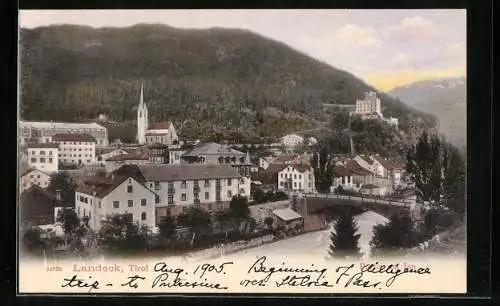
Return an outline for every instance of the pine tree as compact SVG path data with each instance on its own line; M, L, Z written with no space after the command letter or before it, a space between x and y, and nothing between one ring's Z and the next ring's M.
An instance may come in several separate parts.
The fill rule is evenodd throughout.
M333 180L333 166L330 161L329 155L326 147L323 147L318 154L318 152L314 153L310 162L312 167L314 170L315 182L315 186L318 192L323 193L329 193Z
M361 256L360 249L358 245L360 234L357 234L358 230L357 224L353 217L353 215L349 213L345 213L338 218L334 225L334 229L331 233L331 244L329 250L329 254L333 257L343 258L347 257L356 258Z

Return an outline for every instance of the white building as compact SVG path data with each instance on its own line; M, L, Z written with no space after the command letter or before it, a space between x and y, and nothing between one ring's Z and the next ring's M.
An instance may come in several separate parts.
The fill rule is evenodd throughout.
M304 192L310 193L315 191L315 181L313 168L309 165L305 164L291 164L282 166L282 170L278 171L278 182L277 182L279 190L288 190Z
M162 123L156 123L149 125L148 112L147 106L144 101L143 84L141 84L140 98L139 105L137 111L137 136L136 136L138 143L142 145L146 144L150 145L157 144L164 144L169 146L176 145L180 142L176 131L174 126L172 122Z
M55 143L35 143L27 145L27 162L29 167L40 170L46 172L57 172L59 167L59 145Z
M146 142L148 145L157 144L162 144L170 146L177 146L179 142L179 138L175 129L172 122L165 123L157 123L151 124L145 134Z
M99 147L105 147L109 145L107 128L97 123L75 123L53 122L41 122L19 121L20 132L19 137L21 145L32 142L48 143L53 141L52 137L57 134L65 134L69 133L76 134L91 134L96 140L96 145Z
M32 185L36 185L42 188L47 188L50 182L50 174L43 171L41 171L37 169L31 169L21 175L20 189L20 193L21 193L25 190L29 189Z
M356 105L355 114L360 115L365 115L376 114L380 116L381 117L383 117L381 111L381 102L379 98L377 96L376 92L371 91L364 94L364 98L356 101Z
M238 195L250 197L250 179L240 175L236 169L227 165L138 165L139 168L146 181L146 186L153 190L158 195L156 199L156 211L157 221L166 216L176 216L186 211L189 207L196 206L209 212L219 211L229 209L229 203L234 196Z
M123 215L129 218L134 222L153 228L155 225L155 193L132 176L118 176L120 177L100 178L96 178L92 181L84 181L75 191L75 206L76 212L80 219L84 217L89 217L89 226L95 230L99 230L104 220L113 215Z
M99 164L103 164L106 160L115 156L134 153L132 152L136 151L134 149L114 148L105 148L101 149L96 149L96 159Z
M55 134L52 138L53 142L59 145L59 163L67 165L85 165L94 164L96 160L95 151L96 153L96 139L89 134Z
M288 134L290 135L286 135L280 138L280 143L286 147L295 147L304 143L304 138L296 134Z

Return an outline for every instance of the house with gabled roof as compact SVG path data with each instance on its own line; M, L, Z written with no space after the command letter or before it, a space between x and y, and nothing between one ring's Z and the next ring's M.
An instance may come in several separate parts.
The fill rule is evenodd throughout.
M28 228L32 226L36 226L54 223L55 208L61 205L54 195L50 193L43 188L37 185L31 185L30 187L22 192L20 196L19 208L20 224L22 228Z
M89 225L92 229L97 230L101 227L103 221L113 215L122 215L141 225L145 225L151 228L156 226L155 207L155 201L156 193L149 188L144 183L143 178L127 171L98 176L86 177L81 179L75 191L75 208L77 215L81 218L85 217L89 219Z

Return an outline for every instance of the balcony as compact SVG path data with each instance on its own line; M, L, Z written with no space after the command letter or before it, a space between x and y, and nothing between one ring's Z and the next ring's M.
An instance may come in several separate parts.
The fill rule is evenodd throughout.
M172 187L171 189L169 186L168 190L168 194L172 194L175 193L175 188Z

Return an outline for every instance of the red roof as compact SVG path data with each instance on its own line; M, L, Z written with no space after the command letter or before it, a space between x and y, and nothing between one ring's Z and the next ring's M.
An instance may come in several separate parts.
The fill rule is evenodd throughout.
M93 196L95 191L95 196L101 199L110 193L123 183L126 179L131 178L137 181L144 186L142 181L138 178L133 175L126 175L117 175L105 177L101 177L95 176L82 179L75 190L75 191L89 195Z
M135 160L148 160L149 158L147 153L142 153L144 154L137 153L139 154L122 154L114 156L108 159L105 160L108 161L116 161Z
M61 133L59 134L55 134L52 138L53 141L65 141L84 142L97 142L95 138L92 135L84 133L85 134L69 133Z
M54 143L32 143L27 145L27 148L59 148L59 145Z
M374 174L368 170L364 168L355 161L354 160L350 160L345 163L346 167L350 170L356 175L360 175L364 176L371 175Z
M388 159L380 157L381 156L374 156L374 159L378 161L382 166L388 170L400 170L404 169L402 167L395 164L395 163Z
M152 130L168 130L170 126L170 122L166 122L162 123L154 123L149 126L149 129Z
M332 168L333 173L333 177L339 177L350 176L352 175L352 171L343 166L336 166Z

